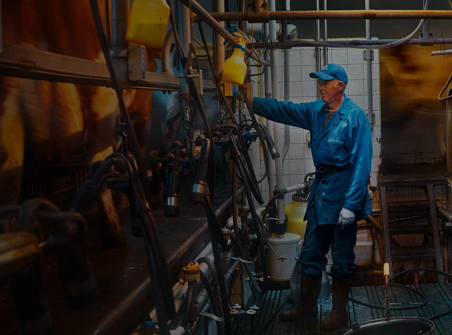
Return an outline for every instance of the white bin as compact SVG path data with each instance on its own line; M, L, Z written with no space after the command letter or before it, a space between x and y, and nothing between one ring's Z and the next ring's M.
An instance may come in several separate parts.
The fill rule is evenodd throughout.
M267 254L270 280L275 281L289 281L297 261L296 259L297 253L297 246L301 240L300 235L292 233L286 233L283 238L277 237L272 237L268 238L268 243Z

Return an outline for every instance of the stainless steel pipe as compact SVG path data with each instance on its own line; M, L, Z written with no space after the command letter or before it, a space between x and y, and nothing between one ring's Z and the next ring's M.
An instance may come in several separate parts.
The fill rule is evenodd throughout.
M270 11L266 13L264 11L261 15L262 19L261 23L270 20L285 20L308 19L452 19L452 10L330 10L328 11ZM212 13L212 17L208 20L225 21L247 21L248 19L247 13L237 12L229 12L227 13ZM205 20L204 15L200 16L197 20ZM180 0L185 3L189 4L189 0Z

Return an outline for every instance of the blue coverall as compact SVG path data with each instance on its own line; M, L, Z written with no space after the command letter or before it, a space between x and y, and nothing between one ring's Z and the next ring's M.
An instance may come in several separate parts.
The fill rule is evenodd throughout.
M355 268L354 246L356 245L357 221L365 219L372 211L367 185L370 177L372 154L372 139L369 122L363 110L344 94L344 99L325 131L326 105L321 99L308 103L295 104L291 102L282 102L272 99L254 98L253 107L255 113L273 121L298 127L309 130L311 135L311 148L316 171L316 176L313 183L308 201L308 207L304 219L308 221L302 252L299 259L303 273L310 275L317 275L321 273L327 264L326 256L331 245L333 262L331 273L333 279L340 280L345 279L351 275ZM355 222L342 229L338 222L342 207L355 212ZM333 167L338 171L325 174L319 172L319 167Z

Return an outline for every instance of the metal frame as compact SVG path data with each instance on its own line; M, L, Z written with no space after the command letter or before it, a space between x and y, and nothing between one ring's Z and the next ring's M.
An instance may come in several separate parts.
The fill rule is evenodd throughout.
M111 79L106 64L77 58L14 45L4 44L3 51L0 55L0 71L2 75L39 80L57 81L61 82L111 87ZM130 88L170 91L179 91L179 78L172 75L168 75L150 72L146 72L146 78L142 80L130 81Z

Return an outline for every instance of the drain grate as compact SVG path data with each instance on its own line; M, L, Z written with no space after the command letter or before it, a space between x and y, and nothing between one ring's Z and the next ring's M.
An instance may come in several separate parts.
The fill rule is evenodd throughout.
M302 320L290 323L281 322L275 314L291 295L289 290L270 291L265 294L258 303L259 309L253 320L253 328L251 324L251 318L245 314L233 321L233 335L248 335L252 334L269 335L342 335L355 323L384 318L384 310L373 308L350 302L348 307L349 313L348 328L330 332L319 332L319 325L321 320L330 314L332 307L332 303L328 302L319 306L319 318ZM391 317L419 317L426 318L452 310L452 285L445 283L437 283L435 284L410 285L411 288L418 290L427 296L429 301L427 305L420 308L400 311L396 310L391 311ZM354 287L351 293L352 298L374 305L384 305L384 287ZM390 299L391 307L406 307L421 303L421 297L407 290L396 288L391 290ZM452 335L452 314L435 320L436 328L432 334L439 335ZM292 308L293 306L289 301L284 308Z

